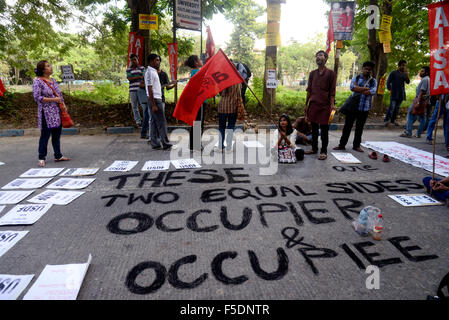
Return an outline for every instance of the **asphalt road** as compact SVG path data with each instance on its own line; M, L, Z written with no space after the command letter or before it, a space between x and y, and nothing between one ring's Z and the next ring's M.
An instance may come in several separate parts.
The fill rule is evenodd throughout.
M48 167L100 167L93 182L82 196L66 206L54 206L32 226L1 226L0 230L29 230L28 234L0 258L0 274L36 274L26 292L47 264L83 263L92 253L92 260L77 299L148 299L424 299L429 294L435 294L439 282L449 270L449 209L445 206L406 208L389 198L391 194L423 193L422 178L430 173L393 159L388 163L368 158L368 151L362 154L349 149L363 164L346 166L330 155L325 162L310 156L295 164L281 164L268 175L261 175L261 166L242 144L243 135L238 135L235 154L201 158L202 169L176 170L172 165L168 171L144 172L140 170L146 160L169 160L176 151L153 150L136 134L62 136L63 154L73 159L69 162L53 163L50 142ZM6 164L0 167L0 187L6 184L37 164L37 136L0 138L0 160ZM352 230L351 219L366 205L378 206L383 212L385 226L381 242L359 235ZM364 141L395 141L431 152L432 146L426 144L424 139L399 139L400 130L369 130L364 133ZM140 162L129 172L103 172L115 160L136 160ZM365 272L368 265L377 265L379 269L379 289L367 289L367 278L375 274ZM331 131L329 149L337 144L341 131ZM444 157L447 153L440 140L436 152ZM172 133L171 140L186 139L186 135ZM236 153L243 153L247 156L234 158ZM2 215L14 206L7 205ZM260 162L269 158L259 157Z

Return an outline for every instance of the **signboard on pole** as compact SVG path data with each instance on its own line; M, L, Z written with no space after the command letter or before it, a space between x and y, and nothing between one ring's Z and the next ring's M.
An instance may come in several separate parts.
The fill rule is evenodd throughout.
M139 29L148 30L158 30L158 17L157 15L139 14Z
M435 95L449 93L449 86L448 82L449 72L449 68L447 67L449 55L447 48L449 45L449 2L441 2L437 3L431 4L428 7L430 42L430 94Z
M168 46L169 59L170 71L171 80L177 80L177 63L178 59L177 56L178 44L176 43L169 43Z
M175 9L176 15L175 20L177 28L187 29L197 31L201 31L202 19L202 0L175 0Z
M137 36L136 32L131 32L129 33L128 52L128 60L127 65L129 68L130 64L130 55L132 54L136 54L139 58L139 62L142 62L143 60L144 36Z
M71 65L64 65L62 66L61 67L62 75L61 77L64 83L65 82L74 81L75 79L73 71L73 66Z
M276 73L276 69L268 69L267 71L267 75L266 88L269 89L276 89L277 87Z

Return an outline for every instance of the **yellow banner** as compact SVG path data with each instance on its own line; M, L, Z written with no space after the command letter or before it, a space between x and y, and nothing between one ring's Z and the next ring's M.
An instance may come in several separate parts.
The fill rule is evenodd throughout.
M378 87L377 94L382 95L384 95L385 88L386 86L386 82L387 74L385 74L380 78Z
M383 15L381 19L381 23L380 30L383 31L389 32L391 30L391 26L393 17L388 15Z
M280 30L280 23L278 22L268 22L267 27L267 33L270 34L279 34Z
M379 31L379 39L380 43L382 43L391 42L392 40L391 32Z
M157 15L153 15L139 14L139 29L150 30L158 30L158 17Z
M385 42L384 44L383 42L383 47L384 53L390 53L391 51L391 49L390 42Z
M268 33L265 36L266 44L267 48L269 46L281 46L281 41L280 34L272 34Z
M343 47L343 41L341 40L337 40L336 44L336 48L338 49L342 49Z
M267 20L270 21L280 21L281 17L281 5L279 4L268 4L267 9Z

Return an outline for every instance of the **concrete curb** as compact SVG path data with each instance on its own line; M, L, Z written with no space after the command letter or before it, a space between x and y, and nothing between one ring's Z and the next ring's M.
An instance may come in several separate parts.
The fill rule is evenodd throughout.
M63 127L61 135L62 134L63 135L78 135L80 133L80 129L78 128L64 128Z
M134 127L109 127L106 129L106 133L109 134L123 134L134 133Z
M6 137L23 136L24 134L24 130L22 129L10 129L6 130L0 130L0 137Z

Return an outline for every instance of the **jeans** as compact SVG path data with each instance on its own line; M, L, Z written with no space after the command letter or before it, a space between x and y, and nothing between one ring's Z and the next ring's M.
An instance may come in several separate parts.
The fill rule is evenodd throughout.
M329 130L329 125L325 125L316 123L311 123L312 129L312 150L316 152L318 151L318 141L319 131L321 128L321 138L322 144L321 153L327 154L327 148L329 140L328 132Z
M227 133L226 140L226 149L230 151L232 147L233 135L234 130L237 119L237 113L228 114L220 113L218 114L219 128L219 143L218 145L219 149L223 149L223 147L225 136L225 128ZM226 128L226 124L227 122L227 126Z
M137 91L131 91L129 92L130 96L130 100L133 112L134 118L136 124L140 124L141 122L141 118L139 110L139 104L141 104L142 105L143 113L145 108L144 104L147 105L148 98L147 97L145 89L139 87Z
M349 140L350 135L354 122L356 122L356 126L354 136L353 144L353 148L357 148L360 147L364 126L368 116L369 111L361 111L357 110L356 113L351 113L346 116L342 135L339 144L340 147L344 148Z
M241 87L241 91L242 99L245 110L246 110L246 98L245 93L246 95L247 85L244 83L242 83Z
M449 191L433 191L432 189L432 196L433 196L439 200L445 202L449 197ZM430 184L431 179L432 181L432 177L426 177L423 179L423 183L428 192L430 193L431 189ZM437 178L433 179L436 181L440 181L442 179Z
M161 147L167 147L171 146L168 137L167 128L167 124L165 116L165 107L164 102L160 99L155 99L157 109L157 113L154 113L152 108L151 103L149 104L150 108L151 119L150 142L153 148Z
M419 126L417 132L417 136L420 137L422 132L424 131L425 121L425 114L421 115L413 115L412 116L411 111L413 107L413 102L408 109L407 119L406 130L406 134L410 136L412 135L413 124L418 120L419 120Z
M306 135L306 139L305 140L302 136L298 135L296 137L295 143L296 145L301 144L306 145L304 144L310 143L312 139L312 135L310 134L311 135Z
M427 131L427 135L426 139L430 141L433 140L433 137L432 137L435 126L437 122L438 113L439 107L439 101L437 101L435 107L433 114L429 121ZM440 119L442 115L444 120L445 116L446 110L447 109L443 108L442 109L440 112Z
M384 121L384 122L388 122L391 118L391 123L394 123L396 119L398 113L402 102L402 100L391 99L390 97L390 105L386 113L386 115Z
M54 154L55 159L58 159L62 157L62 154L60 148L60 139L62 131L62 124L60 127L56 128L49 129L46 122L45 117L42 111L42 124L41 135L39 141L38 152L38 156L39 160L45 160L47 153L47 147L50 136L52 137L52 143Z

